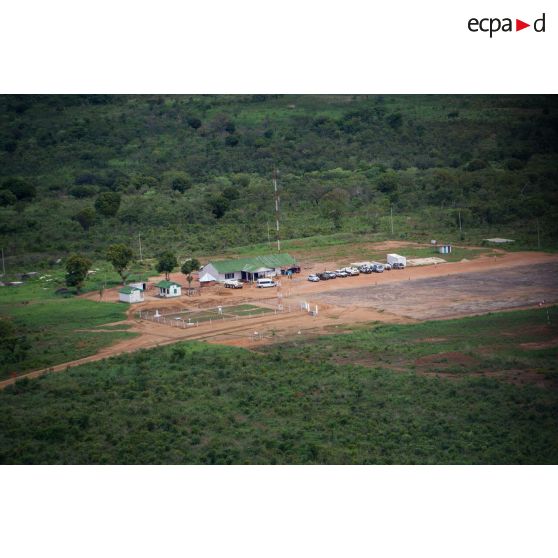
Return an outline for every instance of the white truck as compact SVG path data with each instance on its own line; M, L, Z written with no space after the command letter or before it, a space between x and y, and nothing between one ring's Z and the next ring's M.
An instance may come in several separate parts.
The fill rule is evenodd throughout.
M406 257L396 254L387 254L387 263L391 265L393 269L394 268L397 268L406 267Z
M277 283L270 278L259 278L256 283L256 287L260 288L264 288L273 287L277 286Z

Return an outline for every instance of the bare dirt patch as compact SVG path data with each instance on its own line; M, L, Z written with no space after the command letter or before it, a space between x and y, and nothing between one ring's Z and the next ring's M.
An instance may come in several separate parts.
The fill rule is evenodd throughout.
M443 352L445 353L440 353L428 355L421 357L415 361L415 365L420 366L428 366L444 364L448 367L461 366L465 366L469 367L474 366L478 366L479 360L460 352Z
M558 302L558 284L555 277L558 272L558 263L540 263L534 266L523 266L501 269L497 271L456 274L412 280L380 284L350 289L338 289L320 294L320 300L332 305L371 308L420 320L435 319L471 315L507 309L535 306L544 301L548 303Z
M545 349L558 347L558 338L555 338L541 342L530 342L522 343L519 345L522 349L529 350ZM558 351L557 356L558 358Z

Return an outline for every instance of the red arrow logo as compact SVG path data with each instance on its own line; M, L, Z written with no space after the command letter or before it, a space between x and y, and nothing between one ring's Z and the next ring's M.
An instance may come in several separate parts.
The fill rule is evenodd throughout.
M530 24L524 22L518 19L516 19L516 32L524 29L531 26L530 25Z

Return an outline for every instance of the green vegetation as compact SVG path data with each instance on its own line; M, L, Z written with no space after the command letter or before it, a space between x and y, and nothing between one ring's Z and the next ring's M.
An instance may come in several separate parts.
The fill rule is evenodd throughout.
M79 255L75 254L69 257L66 261L66 285L70 287L76 287L77 292L79 293L87 277L89 271L92 264L91 260Z
M32 370L47 367L77 359L96 353L100 348L110 345L120 340L135 337L136 334L123 331L122 327L111 328L110 332L94 330L100 326L125 319L127 307L123 305L99 303L74 297L64 289L56 296L53 284L60 283L60 276L28 281L25 285L15 288L2 288L0 292L0 380Z
M112 243L125 244L135 250L137 234L141 232L144 256L154 258L165 248L180 256L212 254L233 247L261 243L274 219L272 169L278 167L281 195L283 240L332 234L418 240L436 239L475 245L488 236L506 236L518 240L510 249L532 248L556 249L558 237L557 153L558 107L556 96L443 96L280 96L276 95L186 96L35 95L31 96L0 96L0 243L4 248L8 271L76 252L98 260ZM390 207L395 231L391 233Z
M556 463L558 456L558 396L555 367L556 349L521 346L531 341L546 342L556 338L558 310L554 309L504 313L453 321L401 326L368 326L351 333L268 348L266 355L235 348L186 343L116 357L107 361L91 363L32 381L23 380L0 393L0 463ZM552 384L545 389L531 384L521 385L498 378L472 376L476 367L456 366L449 378L428 377L408 365L412 359L451 350L471 351L486 370L485 359L500 371L510 366L524 374L534 367ZM394 360L402 352L402 371L393 370Z

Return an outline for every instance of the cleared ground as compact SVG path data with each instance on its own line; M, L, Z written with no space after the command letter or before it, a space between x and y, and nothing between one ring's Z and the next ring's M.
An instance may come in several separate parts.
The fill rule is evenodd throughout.
M547 263L534 266L520 266L488 272L475 272L396 282L350 289L339 289L320 294L319 300L335 306L357 306L385 311L398 315L420 320L442 318L537 305L542 302L549 303L558 302L558 263Z

